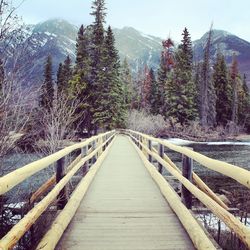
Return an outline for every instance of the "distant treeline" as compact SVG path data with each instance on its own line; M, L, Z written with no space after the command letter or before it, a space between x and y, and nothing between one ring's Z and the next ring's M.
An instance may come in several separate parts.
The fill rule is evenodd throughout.
M52 108L54 98L59 98L62 93L78 99L80 103L74 114L78 117L74 124L81 130L86 129L90 133L99 129L110 129L120 127L126 127L126 118L130 109L142 110L155 115L160 115L167 119L171 118L182 125L188 124L192 121L199 121L202 127L229 126L241 126L250 129L250 99L245 76L241 76L238 70L237 59L234 55L231 67L227 66L223 55L219 51L215 63L211 62L211 53L212 28L209 33L204 50L203 60L197 63L193 61L193 53L191 37L186 27L183 32L181 44L175 50L173 41L169 38L162 42L163 46L159 68L157 72L147 66L140 70L136 77L132 76L130 67L126 59L121 63L116 49L114 36L110 25L106 31L104 27L106 12L104 0L94 0L91 13L94 17L94 22L87 27L81 26L78 33L76 48L76 61L73 67L69 57L59 65L55 89L52 77L52 58L48 57L45 67L45 79L40 97L40 106L48 110Z

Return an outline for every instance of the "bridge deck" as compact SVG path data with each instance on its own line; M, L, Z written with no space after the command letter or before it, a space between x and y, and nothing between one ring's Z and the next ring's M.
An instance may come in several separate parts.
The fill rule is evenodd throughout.
M115 141L108 155L96 176L80 206L57 247L57 249L88 250L125 250L129 249L133 250L140 249L146 250L161 249L194 249L192 242L179 221L161 194L157 186L151 178L133 147L125 136L118 135L115 139Z

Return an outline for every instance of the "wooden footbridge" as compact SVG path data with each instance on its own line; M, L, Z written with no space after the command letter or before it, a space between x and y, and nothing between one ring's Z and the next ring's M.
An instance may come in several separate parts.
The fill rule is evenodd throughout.
M30 198L31 209L0 241L0 250L13 249L18 242L52 203L57 202L58 212L51 225L35 249L112 250L139 249L143 250L164 249L218 249L218 247L204 229L197 221L190 210L192 195L199 200L229 227L246 246L250 249L250 229L231 214L228 208L216 195L192 170L192 160L199 162L204 166L234 179L250 189L250 172L242 168L233 165L209 158L191 150L138 132L127 130L109 132L92 137L82 142L61 150L49 156L29 164L0 178L0 195L4 194L29 177L52 164L57 164L57 173L39 188ZM163 167L182 183L182 199L172 188L161 174ZM163 151L166 147L183 155L183 171L179 170ZM67 191L67 185L71 180L73 176L80 173L82 179L70 196ZM82 151L67 167L65 158L74 151L78 152Z

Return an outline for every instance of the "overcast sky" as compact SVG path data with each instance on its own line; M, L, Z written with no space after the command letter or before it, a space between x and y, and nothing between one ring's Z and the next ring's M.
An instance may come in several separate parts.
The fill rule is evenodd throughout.
M212 21L215 29L222 29L237 35L242 38L250 41L250 0L158 0L106 0L107 14L107 23L114 27L121 28L125 26L131 26L145 33L157 36L163 38L170 36L175 40L180 40L182 31L185 26L189 29L193 40L200 38L210 27ZM92 0L26 0L17 12L23 16L24 21L33 24L53 18L63 18L77 25L90 23L93 19L89 15Z

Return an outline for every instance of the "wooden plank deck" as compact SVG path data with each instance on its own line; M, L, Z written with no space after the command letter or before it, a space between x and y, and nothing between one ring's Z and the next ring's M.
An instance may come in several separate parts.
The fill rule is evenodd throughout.
M108 155L96 176L81 204L75 216L68 227L57 247L58 250L125 250L129 249L134 250L151 250L155 249L159 250L172 249L194 249L192 242L179 221L161 194L159 189L151 178L133 147L126 136L118 135Z

